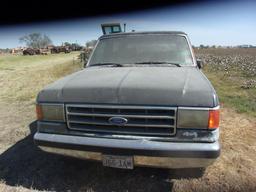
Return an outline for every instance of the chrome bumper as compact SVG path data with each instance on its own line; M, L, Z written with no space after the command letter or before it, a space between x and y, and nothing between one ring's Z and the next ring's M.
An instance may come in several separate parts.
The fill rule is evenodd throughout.
M157 157L143 156L139 156L135 155L134 157L133 155L134 161L134 165L137 166L153 167L162 168L189 168L206 167L213 163L216 159L204 158L185 158ZM40 149L46 152L57 154L74 157L75 158L90 160L102 161L102 154L98 152L81 151L75 150L56 148L51 147L39 146Z
M134 157L134 166L143 166L163 168L193 168L206 167L215 161L215 159L219 156L220 150L219 142L209 143L178 143L162 142L143 140L127 140L113 139L95 138L76 136L61 135L42 133L35 133L34 138L35 144L44 151L57 154L69 156L77 158L101 161L102 159L102 154L123 155L130 155Z

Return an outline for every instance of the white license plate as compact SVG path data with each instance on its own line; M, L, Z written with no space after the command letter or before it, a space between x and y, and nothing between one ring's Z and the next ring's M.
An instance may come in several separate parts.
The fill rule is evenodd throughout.
M134 165L133 164L133 157L131 156L124 156L108 155L102 155L102 158L103 166L111 167L116 168L129 169L133 169Z

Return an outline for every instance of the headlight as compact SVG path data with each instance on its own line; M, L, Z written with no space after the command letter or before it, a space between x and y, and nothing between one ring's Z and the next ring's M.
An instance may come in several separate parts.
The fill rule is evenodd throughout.
M64 106L64 104L37 104L36 107L37 118L38 120L51 121L61 121L61 122L65 121Z
M189 107L191 108L184 107L180 107L179 106L178 111L177 128L185 128L204 129L215 129L219 127L219 107L213 108L197 108Z

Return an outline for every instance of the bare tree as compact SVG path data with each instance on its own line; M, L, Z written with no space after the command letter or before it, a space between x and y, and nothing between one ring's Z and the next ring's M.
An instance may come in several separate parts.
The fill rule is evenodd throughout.
M64 46L69 46L70 48L71 45L72 44L68 42L64 42Z
M52 43L51 39L46 35L42 35L41 33L33 33L26 35L20 38L20 42L25 43L28 47L33 48L44 48L48 45Z
M90 40L92 41L87 41L86 43L86 47L94 47L97 42L97 40Z

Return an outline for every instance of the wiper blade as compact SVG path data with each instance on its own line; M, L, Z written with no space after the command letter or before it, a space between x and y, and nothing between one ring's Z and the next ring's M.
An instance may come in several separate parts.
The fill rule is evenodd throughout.
M134 64L165 64L174 65L178 67L181 67L181 65L177 63L168 62L154 61L146 61L144 62L137 62Z
M104 66L108 65L116 67L123 67L123 65L119 63L114 63L108 62L110 63L98 63L90 65L89 66L89 67L96 66Z

